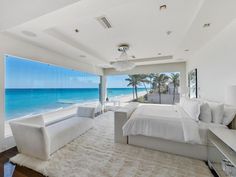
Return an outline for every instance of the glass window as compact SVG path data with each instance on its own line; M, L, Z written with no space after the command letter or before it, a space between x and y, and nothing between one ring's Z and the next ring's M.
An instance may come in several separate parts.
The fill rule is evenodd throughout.
M99 76L87 73L64 68L52 65L19 58L11 56L6 56L5 59L6 74L5 85L5 116L7 120L33 114L44 112L62 107L66 107L72 104L86 102L98 101L99 97L99 83L100 81Z
M107 99L110 100L116 97L121 96L128 96L132 97L129 99L135 99L135 94L132 84L131 86L129 80L129 76L127 75L116 75L114 76L108 76L107 79ZM144 89L141 85L137 85L137 93L138 95L142 95L144 91Z
M112 76L108 76L108 87L107 92L108 100L114 98L115 96L130 95L130 101L132 100L147 103L169 104L173 104L179 102L180 97L179 93L180 81L180 72L169 72L167 73L160 73L142 74L128 75Z

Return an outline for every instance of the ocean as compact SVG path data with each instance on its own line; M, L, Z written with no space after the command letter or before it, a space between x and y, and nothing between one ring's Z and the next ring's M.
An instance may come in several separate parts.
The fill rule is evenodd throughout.
M6 120L10 120L16 118L32 114L35 114L48 111L62 107L66 107L70 105L75 103L79 103L95 101L99 101L99 92L98 88L77 88L73 89L5 89L5 114ZM108 97L111 98L116 96L120 96L132 94L132 88L108 88ZM144 91L144 88L139 88L138 91Z

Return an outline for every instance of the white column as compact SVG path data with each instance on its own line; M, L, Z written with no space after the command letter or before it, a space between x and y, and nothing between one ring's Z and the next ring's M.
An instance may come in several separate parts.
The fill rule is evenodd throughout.
M0 141L4 139L4 135L5 121L5 112L4 114L5 110L5 105L4 107L5 101L5 72L4 59L4 55L0 53Z
M186 70L185 68L184 70L180 72L180 87L181 91L180 96L184 95L182 94L188 95L187 90L187 80L186 75L187 77Z
M106 101L107 93L107 77L105 76L100 76L100 82L101 86L100 90L101 88L100 94L101 92L101 104L104 105L105 99Z

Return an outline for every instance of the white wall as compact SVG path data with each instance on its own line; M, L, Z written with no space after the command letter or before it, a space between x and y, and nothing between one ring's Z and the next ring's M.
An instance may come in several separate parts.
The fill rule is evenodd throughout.
M180 62L176 63L160 64L147 65L143 66L138 66L134 68L135 69L129 71L119 72L111 68L107 69L104 69L104 75L113 75L130 74L148 74L152 73L169 72L180 72L180 80L181 90L186 90L186 63L184 62Z
M187 65L187 72L197 67L198 71L198 75L199 93L201 97L216 101L224 101L224 96L226 87L230 85L236 85L236 21L234 21L221 32L215 39L211 41L205 46L201 50L188 60Z

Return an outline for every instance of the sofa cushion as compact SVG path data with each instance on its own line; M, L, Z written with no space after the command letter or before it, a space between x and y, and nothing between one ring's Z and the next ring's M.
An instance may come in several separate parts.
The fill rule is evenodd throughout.
M75 116L70 118L56 123L48 126L47 125L46 130L50 139L50 154L51 154L59 149L68 143L87 131L89 129L93 127L93 119L84 117L79 117Z

